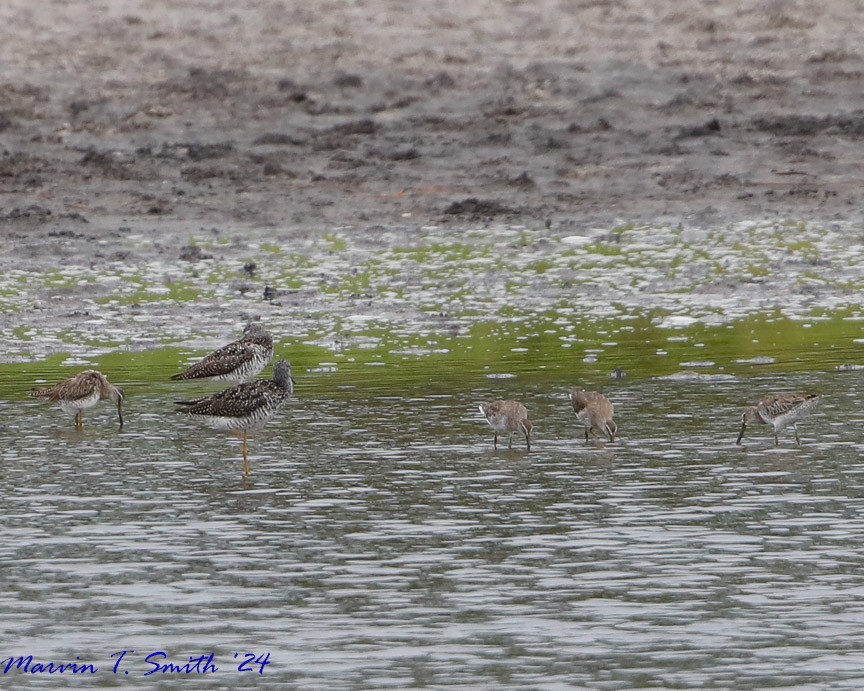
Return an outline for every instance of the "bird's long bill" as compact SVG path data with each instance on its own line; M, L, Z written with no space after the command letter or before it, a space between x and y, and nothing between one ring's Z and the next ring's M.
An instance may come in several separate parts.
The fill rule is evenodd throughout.
M736 445L740 445L745 432L746 427L746 423L742 423L741 431L740 432L738 437L736 441Z
M122 430L124 423L122 412L122 399L117 401L117 407L119 422L119 429Z
M607 426L606 429L610 442L614 442L615 441L615 437L616 431L611 426Z

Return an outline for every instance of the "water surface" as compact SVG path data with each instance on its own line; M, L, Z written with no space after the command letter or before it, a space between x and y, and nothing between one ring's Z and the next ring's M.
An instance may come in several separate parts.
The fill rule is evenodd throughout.
M208 385L132 384L123 433L107 403L88 414L81 434L57 408L22 398L0 401L4 427L0 560L5 586L0 593L2 656L32 654L37 661L92 662L100 672L78 684L154 688L144 656L162 650L177 664L213 651L219 671L210 676L167 674L164 681L189 687L335 688L486 687L623 689L644 686L761 688L791 686L859 688L864 680L864 471L861 436L864 388L859 372L774 373L767 371L702 381L631 377L618 381L594 379L616 404L620 442L586 445L565 400L569 379L522 373L510 378L468 377L465 388L433 386L412 371L401 386L339 385L327 377L298 383L298 394L278 419L251 437L251 476L242 477L239 441L174 414L170 401ZM766 429L749 430L743 447L735 447L741 405L773 390L821 390L827 395L811 419L800 424L803 445L797 449L790 429L776 449ZM526 403L536 424L533 448L492 449L492 434L476 409L479 401L515 397ZM271 654L263 675L236 672L235 653ZM16 688L59 686L58 676L11 673ZM111 654L131 649L116 677Z

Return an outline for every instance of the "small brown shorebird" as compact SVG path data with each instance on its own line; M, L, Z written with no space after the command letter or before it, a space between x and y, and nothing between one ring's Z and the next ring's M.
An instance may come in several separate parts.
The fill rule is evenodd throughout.
M585 442L589 442L589 432L596 437L601 433L605 433L608 437L610 442L614 442L617 431L617 424L613 421L614 408L610 401L602 394L595 392L587 392L578 387L572 389L569 395L574 412L577 418L585 427Z
M51 387L33 389L31 395L35 397L47 398L51 403L59 403L61 410L66 413L74 413L76 430L83 431L83 411L96 405L100 400L108 399L116 404L119 418L119 428L123 429L122 403L125 397L123 391L110 383L106 376L95 370L85 370Z
M239 432L242 440L243 471L245 476L249 473L248 450L248 430L263 427L279 410L293 392L294 386L290 364L284 360L279 360L274 364L272 380L259 380L240 384L207 397L190 401L179 401L175 404L182 406L181 412L201 418L215 428Z
M775 439L775 446L779 446L779 431L791 425L795 432L796 444L800 445L800 439L798 435L797 422L808 415L813 408L822 398L822 394L788 394L784 395L771 395L763 397L756 406L747 407L742 416L742 426L736 444L740 445L747 426L754 424L764 424L773 426Z
M262 325L252 322L244 328L244 337L207 355L184 371L171 377L172 380L183 380L208 378L218 381L232 381L241 382L251 380L265 368L273 357L273 340L271 335Z
M524 405L518 402L509 400L498 400L478 406L495 433L493 445L497 449L498 434L508 434L508 448L512 448L512 436L514 432L521 431L525 437L528 451L531 447L530 437L533 426L528 417L528 412Z

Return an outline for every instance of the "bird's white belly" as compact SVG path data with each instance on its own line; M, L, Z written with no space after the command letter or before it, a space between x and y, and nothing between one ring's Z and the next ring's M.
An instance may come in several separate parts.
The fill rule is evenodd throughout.
M65 400L61 400L59 403L61 410L68 414L76 414L83 410L89 409L97 404L100 399L100 395L98 391L93 391L95 392L85 397L80 398L73 401Z
M779 432L789 426L794 424L804 416L803 411L797 409L785 414L777 417L773 420L773 425L775 432Z
M590 414L589 415L585 409L576 414L577 419L589 430L592 426L592 420Z
M232 372L210 378L215 381L238 382L243 382L251 380L261 372L265 368L268 363L270 358L266 352L261 348L257 346L253 348L253 357Z
M503 417L497 417L487 418L487 420L490 425L496 432L505 434L513 431L509 428L507 418L502 416Z
M258 413L243 417L217 416L202 415L196 416L202 419L213 428L223 430L235 431L256 429L264 426L276 411L274 410L268 414Z

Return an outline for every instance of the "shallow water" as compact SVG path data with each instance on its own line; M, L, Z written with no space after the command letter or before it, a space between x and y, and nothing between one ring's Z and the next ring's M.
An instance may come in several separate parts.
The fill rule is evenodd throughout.
M2 657L32 654L38 662L90 662L100 670L79 684L154 688L145 655L162 650L177 664L213 651L219 671L202 675L169 673L163 681L188 687L369 688L516 686L521 688L780 687L859 688L864 680L864 470L861 435L864 389L860 372L788 374L703 381L631 378L600 383L616 406L621 441L586 446L568 408L565 386L526 376L475 380L462 391L431 389L420 380L407 378L401 392L300 383L297 398L267 428L251 435L251 477L242 477L239 441L174 414L170 401L208 386L132 385L122 434L109 404L87 414L83 434L58 409L25 399L0 401L7 439L1 451L6 486L0 497L0 554L5 586L0 593ZM812 417L800 424L803 445L797 449L790 429L776 449L766 429L748 431L744 447L735 447L741 405L773 390L820 390L828 394ZM476 408L479 401L516 396L527 404L537 427L531 453L514 437L514 450L492 450L492 435ZM16 688L57 686L58 677L11 670ZM236 671L246 653L271 654L263 675ZM112 653L129 649L115 677Z

